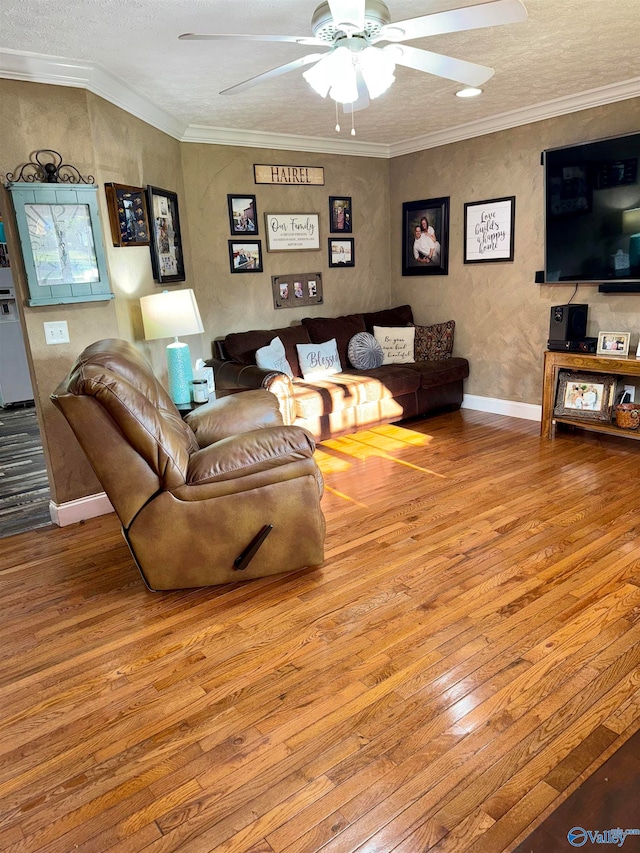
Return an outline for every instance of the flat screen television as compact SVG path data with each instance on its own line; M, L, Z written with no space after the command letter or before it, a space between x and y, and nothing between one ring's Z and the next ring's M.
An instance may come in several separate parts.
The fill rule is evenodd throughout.
M564 147L545 150L542 155L545 184L545 283L561 282L598 283L600 292L640 292L640 186L639 182L640 132Z

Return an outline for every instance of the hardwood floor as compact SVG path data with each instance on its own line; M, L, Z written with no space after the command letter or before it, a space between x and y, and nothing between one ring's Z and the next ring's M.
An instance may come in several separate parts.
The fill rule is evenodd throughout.
M538 821L640 727L640 445L578 431L542 442L536 423L465 410L406 425L384 427L328 442L317 451L326 482L327 549L324 567L226 587L152 594L140 580L112 515L64 529L42 529L0 541L3 664L0 679L0 848L7 853L223 851L227 853L414 853L426 850L485 853L514 850Z

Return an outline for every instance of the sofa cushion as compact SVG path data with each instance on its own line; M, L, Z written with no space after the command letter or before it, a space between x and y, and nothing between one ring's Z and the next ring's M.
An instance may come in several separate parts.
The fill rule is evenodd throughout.
M382 326L404 326L414 324L412 310L410 305L403 305L394 308L365 313L362 315L367 331L373 333L373 325Z
M293 382L296 416L302 418L316 418L363 404L375 402L384 399L395 398L416 392L421 381L418 372L400 366L390 365L363 371L338 373L328 378L307 382L298 379Z
M384 327L374 326L374 336L382 348L384 356L383 365L394 363L410 363L414 361L414 349L415 327L411 326L393 327Z
M228 334L225 338L225 348L229 359L248 365L256 364L256 353L257 349L267 346L276 336L280 338L284 346L287 360L294 376L302 377L295 344L309 344L311 340L305 327L298 324L290 327L272 330L255 330Z
M366 331L362 314L354 314L341 316L336 318L302 318L302 323L309 333L310 340L314 343L322 343L335 338L337 343L338 353L342 365L348 365L348 343L356 333Z
M420 379L420 388L428 388L445 384L467 378L469 374L469 364L466 359L457 357L452 357L445 360L436 360L418 361L411 365L406 365L419 375Z
M299 364L305 381L313 381L341 372L341 364L338 355L335 338L331 340L323 343L299 344L297 346Z
M256 365L264 369L280 371L293 379L293 374L287 359L284 346L280 338L276 336L267 346L259 348L256 352Z
M369 369L381 366L384 359L384 353L382 348L373 335L367 332L359 332L351 338L348 347L348 358L351 365L357 369Z
M451 320L443 323L433 324L429 326L415 326L415 361L436 360L443 360L451 357L454 343L455 321Z

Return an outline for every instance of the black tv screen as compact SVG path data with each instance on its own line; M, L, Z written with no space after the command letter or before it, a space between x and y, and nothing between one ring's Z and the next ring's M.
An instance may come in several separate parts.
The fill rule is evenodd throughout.
M640 291L640 186L639 182L640 133L604 139L571 146L543 151L545 186L545 282L588 282L601 284L601 290L611 292Z

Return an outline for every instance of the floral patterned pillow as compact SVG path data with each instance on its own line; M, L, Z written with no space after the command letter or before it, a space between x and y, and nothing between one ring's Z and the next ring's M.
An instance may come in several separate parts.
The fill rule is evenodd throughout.
M415 326L415 361L438 360L445 360L451 357L453 349L454 339L455 321L451 320L446 322L434 324L429 326Z

